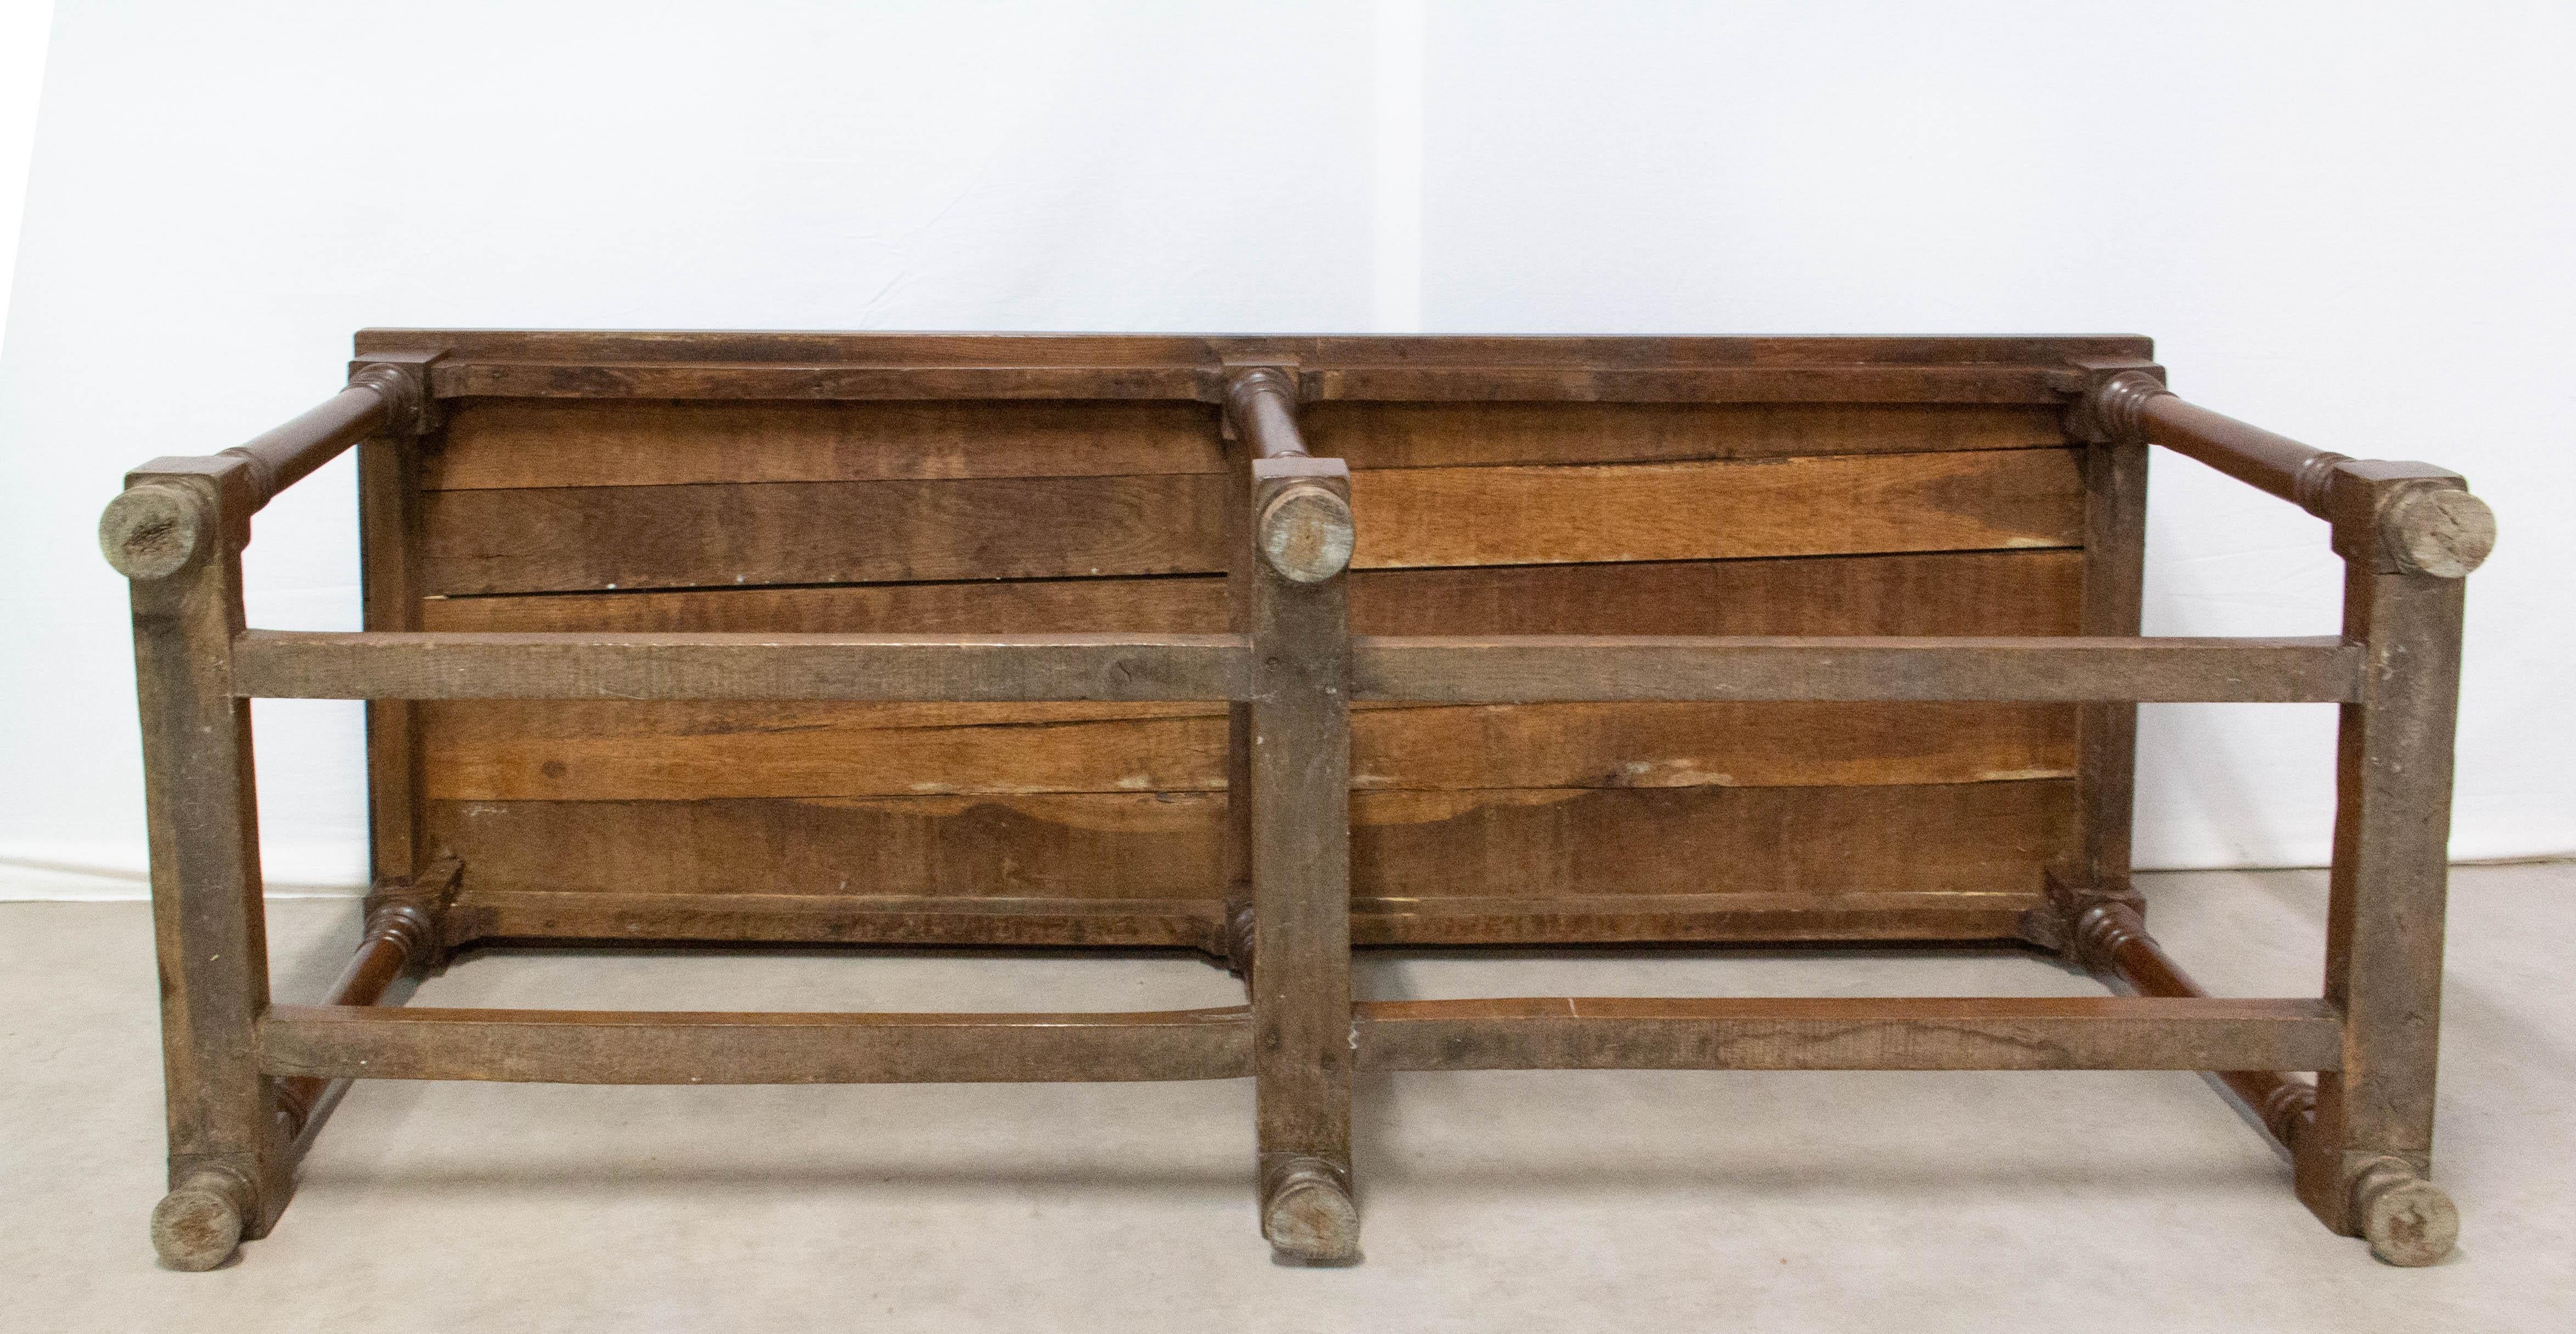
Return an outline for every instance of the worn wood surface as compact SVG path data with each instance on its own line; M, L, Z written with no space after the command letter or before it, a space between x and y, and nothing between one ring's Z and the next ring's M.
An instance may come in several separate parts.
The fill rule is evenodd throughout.
M2129 701L2337 702L2355 695L2360 653L2337 638L2004 639L1951 637L1791 639L1659 636L1362 637L1355 645L1353 692L1359 698L1505 703L1558 699Z
M1555 896L1704 895L1716 911L1730 893L1806 893L1857 909L1874 892L2014 892L2037 904L2043 863L2072 837L2073 783L2064 780L1783 788L1638 788L1359 792L1352 795L1354 883L1365 897L1509 896L1541 901ZM1101 899L1220 898L1226 799L1217 793L1087 793L1071 794L606 802L432 800L426 812L431 839L475 868L469 883L479 888L620 894L1029 895Z
M1342 1259L1356 1248L1356 1217L1349 1210L1351 1156L1350 907L1352 880L1349 609L1342 579L1296 580L1262 561L1249 579L1253 675L1249 715L1249 872L1254 935L1247 984L1253 1009L1257 1132L1267 1231L1275 1247L1307 1259ZM1337 464L1320 464L1276 446L1251 462L1252 514L1282 495L1305 489L1347 501L1349 487ZM1311 1191L1332 1197L1324 1220L1282 1207Z
M1236 1079L1250 1072L1253 1025L1243 1007L1192 1011L1066 1014L612 1012L279 1006L258 1026L258 1065L273 1075L624 1084L927 1083Z
M252 1025L269 1004L269 984L249 706L228 689L228 655L244 617L238 544L224 536L188 568L167 578L134 581L131 597L161 1011L171 1215L192 1225L155 1228L165 1262L192 1270L221 1262L237 1238L264 1235L292 1192L291 1158L278 1126L278 1086L252 1062ZM221 508L227 497L243 504L245 463L236 456L204 460L198 467L164 459L164 472L135 476L135 483L167 486L203 512L200 527L209 535L233 532Z
M2095 444L2085 451L2085 569L2080 628L2085 636L2132 637L2141 634L2148 467L2146 446L2133 442ZM2135 784L2137 707L2132 701L2094 703L2080 712L2081 781L2081 848L2068 879L2087 888L2119 893L2129 886Z
M2296 1068L2339 1060L2342 1026L2334 1010L2317 1000L2078 998L1532 998L1361 1003L1354 1014L1362 1070L1591 1069L2200 1069L2247 1066Z
M1245 694L1244 643L1235 636L1056 635L912 637L820 635L499 633L495 634L298 632L251 630L234 645L233 687L248 697L333 698L655 700L1084 700L1229 699Z
M2060 419L2072 356L2143 357L2139 340L1294 340L468 336L441 339L447 425L424 476L425 630L487 633L959 635L1226 633L1224 387L1247 366L1285 366L1302 448L1350 463L1360 538L1346 592L1359 634L2064 635L2078 629L2085 492ZM424 836L468 858L491 893L638 895L632 910L492 917L565 929L774 930L674 904L745 895L937 903L1016 897L1139 904L1135 936L1185 932L1144 905L1225 898L1228 744L1217 703L619 702L625 686L580 675L593 701L441 701L421 706ZM1567 703L1363 706L1353 716L1357 896L1365 905L1484 900L1476 912L1364 911L1363 938L1511 939L1559 928L1571 939L1632 939L1657 922L1692 940L1726 926L1849 937L1880 894L1887 933L1907 938L2006 921L2068 836L2062 786L2077 770L2072 709L2048 704ZM963 939L994 927L934 910L854 919ZM1823 896L1812 911L1661 902L1690 893ZM1909 850L1931 892L1986 896L1943 909L1910 902ZM531 397L461 397L461 392L533 384ZM1858 838L1843 875L1830 872L1836 840ZM1864 809L1888 836L1839 826ZM657 384L697 398L636 397Z
M2334 860L2330 876L2324 996L2347 1016L2342 1072L2319 1077L2314 1133L2299 1143L2300 1194L2331 1228L2361 1233L2353 1183L2376 1159L2396 1159L2418 1179L2430 1172L2442 982L2448 839L2464 598L2461 580L2396 572L2367 559L2348 559L2344 614L2346 635L2367 646L2362 699L2344 708L2339 736ZM2359 544L2337 535L2348 552Z
M1209 474L439 490L425 496L424 583L441 594L1222 573L1222 478ZM1555 467L1406 468L1355 474L1351 504L1366 535L1353 560L1361 568L1653 561L2078 545L2082 488L2071 450L2026 450Z
M422 790L434 800L626 800L1228 790L1223 704L892 704L859 709L833 704L530 701L429 706L424 722L437 744ZM1353 716L1353 787L1358 790L1477 790L1490 788L1773 787L1971 782L2066 777L2076 772L2072 722L2060 708L1939 703L1881 705L1639 703L1534 705L1530 707L1367 705Z

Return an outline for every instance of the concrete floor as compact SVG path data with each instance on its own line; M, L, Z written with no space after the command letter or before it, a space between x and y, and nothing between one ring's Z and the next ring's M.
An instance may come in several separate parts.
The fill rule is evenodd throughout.
M1276 1267L1255 1230L1248 1084L666 1089L376 1083L357 1088L325 1129L280 1228L223 1270L191 1276L155 1268L144 1221L161 1188L160 1097L146 910L139 904L0 904L0 1185L12 1241L0 1254L0 1328L31 1331L940 1329L1463 1330L1958 1329L2558 1330L2576 1326L2576 1013L2563 952L2576 931L2576 865L2462 869L2454 879L2438 1175L2465 1219L2460 1252L2432 1270L2391 1270L2317 1225L2291 1195L2286 1164L2202 1077L2153 1073L1486 1073L1366 1078L1357 1108L1365 1263L1341 1270ZM422 986L422 1003L569 1007L991 1009L1156 1008L1238 1003L1239 985L1193 959L779 952L721 958L677 953L483 954ZM1364 959L1363 994L2095 994L2094 983L2027 956L1942 955L1627 953ZM2324 896L2319 872L2150 877L2159 934L2217 991L2314 995ZM286 900L271 908L278 995L312 999L341 963L356 920L348 900Z

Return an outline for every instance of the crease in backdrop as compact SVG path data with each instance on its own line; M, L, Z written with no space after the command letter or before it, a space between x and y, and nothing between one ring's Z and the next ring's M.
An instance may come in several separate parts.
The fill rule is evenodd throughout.
M0 882L10 894L139 895L143 822L123 588L93 550L95 515L131 464L236 444L328 394L362 325L1654 333L2146 331L2192 398L2347 454L2426 458L2462 469L2501 515L2502 548L2473 584L2454 854L2476 859L2576 850L2575 726L2554 682L2570 652L2563 497L2575 492L2576 100L2550 66L2576 35L2559 9L2169 5L2153 24L2068 6L1508 4L1112 5L450 4L436 24L365 6L137 0L56 14L0 370L1 553ZM2138 855L2146 866L2316 865L2328 850L2333 714L2327 707L2152 706L2143 720ZM2331 633L2340 583L2320 523L2167 453L2156 459L2146 620L2156 634ZM274 700L258 705L264 858L275 889L353 890L364 866L362 751L355 704ZM253 621L281 628L356 628L353 474L344 459L267 509L247 558Z

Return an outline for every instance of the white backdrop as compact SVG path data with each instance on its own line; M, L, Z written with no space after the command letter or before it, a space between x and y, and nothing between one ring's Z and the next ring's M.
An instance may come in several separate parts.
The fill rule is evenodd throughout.
M55 18L0 370L0 626L0 879L13 893L136 893L144 840L122 588L93 549L95 515L132 463L231 445L327 395L361 325L1681 333L2141 331L2155 335L2176 386L2198 401L2349 454L2428 458L2464 470L2501 516L2501 551L2474 582L2454 852L2490 858L2576 850L2576 719L2557 687L2571 654L2568 503L2576 497L2576 84L2563 77L2576 29L2565 6L1631 5L1351 3L1284 6L442 3L64 2ZM2332 808L2330 708L2151 707L2142 753L2139 856L2153 866L2319 864ZM2319 522L2169 454L2156 460L2147 616L2149 633L2329 633L2339 578ZM259 706L262 819L274 885L346 889L362 874L363 802L356 706L282 701ZM356 627L352 472L337 462L263 513L249 559L253 621L287 629Z

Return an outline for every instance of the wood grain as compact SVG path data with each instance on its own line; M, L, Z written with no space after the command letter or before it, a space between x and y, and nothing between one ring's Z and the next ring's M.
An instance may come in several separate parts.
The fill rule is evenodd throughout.
M664 402L651 400L467 399L450 411L442 449L429 459L421 484L431 490L998 477L1101 476L1222 471L1214 409L1198 403L1103 401ZM1345 403L1316 404L1299 419L1314 454L1345 458L1354 469L1666 461L2040 447L2065 444L2057 410L2047 406L1943 404Z
M2317 1000L2097 997L1999 998L1556 998L1363 1002L1354 1015L1360 1064L1366 1070L1599 1069L1805 1070L1891 1069L2205 1069L2339 1063L2342 1025L2332 1008Z
M428 592L449 594L671 587L1217 573L1224 570L1220 476L1172 475L440 491L427 495L424 577ZM1357 568L1636 561L2069 546L2081 541L2082 491L2072 450L2022 450L1631 465L1398 469L1357 474L1352 485L1360 529Z
M499 701L424 705L428 795L445 800L599 800L1225 790L1225 727L1223 705L962 704L866 705ZM1794 786L1947 783L2071 776L2075 743L2068 711L2020 705L1634 704L1361 708L1354 717L1353 785L1360 790L1562 787Z
M1243 1007L1190 1011L1070 1014L603 1012L313 1006L274 1008L259 1026L257 1056L262 1069L272 1074L335 1078L465 1079L560 1083L686 1084L927 1083L1232 1079L1250 1074L1251 1022Z
M456 593L1200 573L1216 570L1220 477L1177 475L438 491L426 494L424 580L431 593Z
M1353 503L1362 534L1354 562L1363 568L1672 560L1935 550L2076 546L2081 542L2082 490L2075 454L2064 449L1666 464L1394 470L1355 475Z
M425 471L422 485L431 490L915 479L1012 478L1212 473L1221 469L1214 409L1193 403L1071 401L810 403L695 403L691 402L469 399L450 416L443 446Z
M1350 575L1354 632L1371 635L1567 633L1572 634L1937 634L2054 635L2075 633L2082 557L2065 549L1815 558L1363 571ZM1221 577L1094 579L427 598L419 628L435 631L552 631L872 633L1215 633L1227 630Z
M1797 894L2038 892L2042 865L2065 848L2073 823L2068 779L1938 785L1805 788L1490 789L1452 792L1359 792L1352 797L1354 894L1366 897ZM1225 797L1182 793L579 802L430 800L425 825L432 848L461 857L477 890L667 894L907 895L1221 900Z

